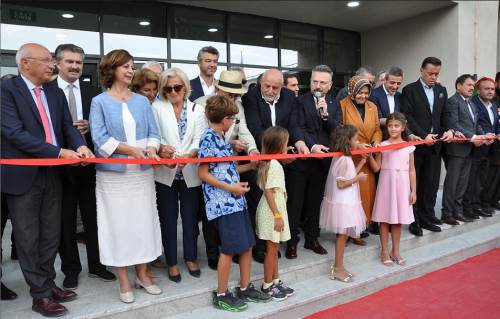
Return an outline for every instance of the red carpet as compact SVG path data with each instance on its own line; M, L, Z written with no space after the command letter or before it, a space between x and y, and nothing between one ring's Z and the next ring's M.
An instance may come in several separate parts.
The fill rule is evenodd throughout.
M470 258L462 262L415 279L398 284L352 302L327 309L306 317L308 319L349 319L356 318L379 319L419 319L428 318L451 319L500 319L500 249L494 249L484 254Z

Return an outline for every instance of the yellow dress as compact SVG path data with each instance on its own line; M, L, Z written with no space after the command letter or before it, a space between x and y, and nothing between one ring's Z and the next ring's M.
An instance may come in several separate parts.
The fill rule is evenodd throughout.
M274 217L264 195L261 198L258 205L256 213L256 233L259 238L263 240L269 240L276 243L288 241L291 237L290 232L286 204L287 197L286 193L284 171L280 163L276 160L271 160L269 166L268 174L265 186L266 189L274 189L274 199L284 222L284 229L281 233L274 230Z

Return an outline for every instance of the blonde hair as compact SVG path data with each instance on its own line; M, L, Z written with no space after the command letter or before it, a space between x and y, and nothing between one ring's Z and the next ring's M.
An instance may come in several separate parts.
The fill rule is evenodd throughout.
M167 82L169 78L173 78L178 77L183 83L186 92L184 97L184 101L188 99L191 93L191 87L190 82L185 72L175 66L164 71L160 75L160 83L158 89L160 97L163 100L168 101L166 94L163 89Z
M288 144L289 134L287 130L279 126L275 126L269 128L264 131L262 138L262 154L280 154L287 145ZM261 165L258 169L257 174L257 185L263 190L265 190L265 186L267 181L269 168L270 166L270 161L266 161L265 164Z

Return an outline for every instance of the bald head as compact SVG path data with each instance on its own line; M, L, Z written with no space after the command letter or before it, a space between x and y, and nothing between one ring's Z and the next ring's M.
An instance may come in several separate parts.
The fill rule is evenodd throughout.
M281 89L283 85L284 80L282 72L277 69L270 69L265 71L262 77L261 82L261 93L264 99L268 102L273 102L279 98Z
M40 85L49 81L53 75L54 63L52 56L49 50L43 46L35 43L28 43L21 46L17 52L16 57L16 63L18 66L19 72L34 84L36 85Z

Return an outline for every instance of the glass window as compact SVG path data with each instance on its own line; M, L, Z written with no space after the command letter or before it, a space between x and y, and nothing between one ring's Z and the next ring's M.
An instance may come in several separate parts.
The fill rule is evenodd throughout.
M219 62L227 62L225 30L225 14L204 9L198 9L190 7L173 7L173 17L171 20L171 59L190 60L196 61L199 49L205 46L214 46L219 52Z
M22 44L36 41L38 43L47 47L52 53L59 44L68 43L73 43L83 48L86 54L92 54L96 55L100 54L99 45L98 20L98 15L89 13L79 12L75 10L65 10L64 7L56 9L48 8L43 2L44 8L35 7L43 3L36 3L31 6L13 5L9 3L2 3L1 18L2 16L1 33L1 49L10 50L17 50Z
M198 77L200 73L199 68L197 64L183 63L172 63L171 66L179 68L186 73L189 79L192 79ZM215 74L215 79L219 78L220 74L222 71L227 69L227 67L225 66L218 65L217 70Z
M114 49L125 49L135 57L139 57L161 59L167 59L166 18L166 10L163 5L151 3L143 4L135 2L127 5L120 3L106 3L103 7L104 54Z
M311 68L320 63L319 49L320 45L319 38L319 29L316 27L295 23L287 22L280 22L281 67L285 68Z
M360 63L360 37L359 33L347 31L331 29L325 29L324 35L325 43L325 63L336 69L336 72L343 73L349 73L359 67Z
M276 47L275 34L275 25L274 20L250 16L234 14L230 16L230 28L229 32L230 36L230 57L231 63L240 64L248 64L270 66L278 66L278 51Z
M252 68L244 67L243 69L245 73L246 78L248 83L252 83L257 82L257 78L268 69L258 68Z

